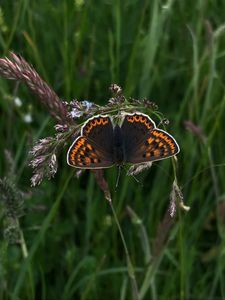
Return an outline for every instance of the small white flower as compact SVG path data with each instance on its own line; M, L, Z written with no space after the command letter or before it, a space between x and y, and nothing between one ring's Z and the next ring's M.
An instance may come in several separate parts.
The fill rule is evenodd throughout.
M85 109L87 112L93 105L94 104L86 100L82 101L81 100L81 104Z
M14 100L14 102L15 106L20 107L22 106L22 101L19 97L15 97Z
M73 109L70 113L71 117L74 118L78 118L83 115L83 112L79 110L75 109Z
M33 121L32 118L31 114L29 113L25 114L23 117L23 121L26 123L31 123Z

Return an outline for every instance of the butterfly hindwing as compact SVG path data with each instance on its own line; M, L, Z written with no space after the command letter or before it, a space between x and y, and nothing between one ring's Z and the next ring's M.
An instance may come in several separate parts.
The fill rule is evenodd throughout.
M67 154L67 163L71 166L79 168L88 169L107 168L112 166L113 162L110 154L99 149L97 145L86 137L82 136L79 136L74 142L71 146Z
M160 160L173 156L179 152L179 147L177 143L173 137L171 135L164 131L157 128L154 129L149 131L149 132L140 145L132 150L127 158L127 162L134 163L140 163L144 162Z

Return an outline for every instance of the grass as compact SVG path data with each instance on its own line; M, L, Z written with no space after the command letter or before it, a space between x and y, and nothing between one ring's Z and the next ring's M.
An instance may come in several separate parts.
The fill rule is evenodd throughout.
M225 57L224 17L225 5L216 1L133 1L104 1L83 3L83 1L20 1L1 1L0 26L0 57L6 56L10 49L22 55L54 89L61 98L69 100L76 98L80 100L89 99L99 104L105 104L110 95L108 87L113 81L122 87L127 97L148 97L159 105L159 110L171 121L167 129L177 140L181 149L178 159L178 183L183 192L185 204L192 207L188 213L179 209L172 223L166 223L165 214L169 205L169 198L173 182L173 169L171 159L154 163L152 168L138 176L140 184L123 172L117 192L115 188L117 172L116 167L106 171L106 176L112 192L113 205L122 230L135 272L140 299L166 300L171 299L225 299L225 236L224 175L225 73L224 69ZM0 253L0 299L46 300L65 299L99 300L104 299L134 299L127 271L126 256L116 223L109 205L90 171L77 180L72 169L66 163L66 150L60 155L59 170L55 178L50 181L45 180L36 188L30 188L31 169L27 165L27 156L32 144L40 138L52 135L54 122L27 88L1 78L0 83L0 178L7 176L16 183L16 189L25 192L24 215L19 219L20 233L16 232L11 223L6 223L3 203L0 210L1 230ZM183 125L186 120L197 126L197 134L190 130ZM16 240L14 233L24 237L24 244L9 243ZM17 96L23 101L22 107L16 107L13 100ZM33 122L24 123L25 114L31 114ZM14 162L10 165L10 158L4 154L5 148L10 152Z

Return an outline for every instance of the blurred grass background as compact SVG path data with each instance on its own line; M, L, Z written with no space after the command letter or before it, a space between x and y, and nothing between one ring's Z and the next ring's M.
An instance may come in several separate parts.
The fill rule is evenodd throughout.
M99 104L105 104L110 95L108 88L111 83L119 83L127 97L148 97L159 105L159 109L171 121L167 129L177 140L181 149L179 156L178 181L184 195L185 203L192 207L189 213L179 211L169 234L169 240L165 241L155 263L152 253L154 242L160 234L158 228L168 207L173 178L171 160L154 163L151 169L143 173L138 177L142 184L138 184L123 172L118 190L114 192L117 171L115 167L106 172L113 195L113 200L135 268L141 299L225 299L225 185L224 160L225 136L224 132L225 116L225 4L221 1L200 0L194 1L158 1L115 0L95 1L31 1L27 0L9 1L1 0L0 5L0 57L5 56L11 50L23 56L55 90L61 98L68 100L76 98L80 100L89 99ZM88 172L78 180L73 176L73 170L66 163L66 148L62 155L57 176L51 181L45 180L38 188L30 188L31 169L27 165L27 156L33 142L54 133L54 122L27 88L0 78L0 177L6 176L8 171L8 160L4 153L5 149L9 150L15 162L15 180L19 189L26 193L25 213L20 222L29 255L24 260L20 245L10 243L4 236L5 227L2 207L1 214L0 271L0 299L79 299L86 300L117 299L131 299L131 289L127 273L126 259L121 240L109 207L92 175ZM204 132L205 142L184 127L184 121L190 121ZM143 222L134 222L127 212L128 204ZM22 100L22 107L15 106L17 96Z

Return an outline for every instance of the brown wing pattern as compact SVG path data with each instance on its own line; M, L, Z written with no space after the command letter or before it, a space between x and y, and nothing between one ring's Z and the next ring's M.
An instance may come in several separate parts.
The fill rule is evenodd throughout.
M160 160L173 156L179 152L179 147L177 143L173 137L171 135L164 131L156 128L156 129L151 130L145 138L145 139L142 144L141 144L132 151L127 158L127 162L134 163L138 163L152 161Z
M122 133L124 141L124 145L126 154L129 158L129 156L138 145L143 143L143 141L148 134L150 130L154 129L156 127L154 122L150 119L150 117L144 114L136 112L136 113L131 114L127 114L124 118L121 128Z
M114 164L112 160L113 156L112 152L113 150L113 126L110 118L106 115L97 115L87 120L87 121L83 126L81 130L81 136L76 139L71 146L67 154L67 163L71 166L79 168L88 169L108 168Z
M175 139L171 135L164 131L157 128L149 116L138 112L131 114L127 114L124 118L121 128L122 138L123 140L124 162L133 163L133 164L164 159L173 156L179 152L179 147ZM81 129L81 136L76 139L71 146L67 154L67 163L74 167L86 169L91 169L106 168L110 167L114 164L113 160L114 154L114 129L110 117L106 115L98 115L88 120Z
M102 149L102 151L111 153L112 156L113 142L113 126L110 117L106 115L99 115L89 119L84 125L82 128L81 132L81 136L84 136L93 141L98 147Z
M67 163L71 166L79 168L87 169L91 169L106 168L110 167L114 164L110 156L106 153L99 149L97 145L84 136L79 136L74 142L71 146L67 154Z

